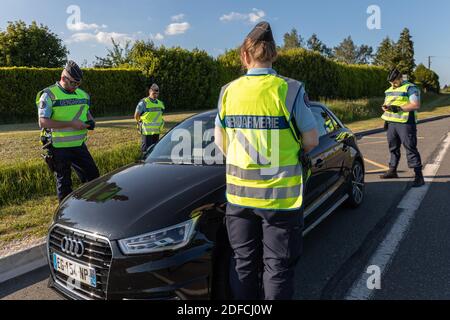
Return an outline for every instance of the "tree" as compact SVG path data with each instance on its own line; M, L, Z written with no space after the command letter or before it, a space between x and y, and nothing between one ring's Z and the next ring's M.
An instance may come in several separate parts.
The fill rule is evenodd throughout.
M96 56L96 60L94 63L94 67L99 68L110 68L117 67L129 64L130 60L130 48L131 42L127 41L123 47L112 38L111 37L113 47L111 49L107 49L108 52L105 58L100 57Z
M404 74L406 74L410 77L414 76L414 70L416 66L414 56L414 42L412 41L412 37L408 28L405 28L402 32L398 41L395 47L396 54L395 52L394 62L399 70Z
M338 61L349 64L370 64L373 56L373 48L366 45L362 45L359 47L355 44L350 36L341 42L338 46L334 48L334 58Z
M332 49L327 47L322 41L318 39L317 35L315 33L308 39L307 43L307 47L308 49L313 51L318 52L324 56L328 57L332 57Z
M337 61L343 62L348 64L352 64L356 63L357 57L357 47L354 43L351 37L352 36L349 36L341 42L338 46L334 48L334 56Z
M427 68L422 64L421 64L415 69L414 74L415 82L419 84L423 89L426 92L433 92L438 93L440 92L440 88L439 77L435 72Z
M294 28L293 28L290 33L285 33L284 36L284 44L283 49L286 49L299 48L303 47L303 38L299 35L297 30Z
M28 27L22 20L14 22L9 22L6 30L0 33L0 66L14 66L37 67L60 67L64 65L67 60L67 56L69 52L66 47L62 44L62 40L55 34L50 31L48 27L41 24L39 26L34 20Z
M373 58L373 48L369 46L365 45L361 45L357 50L357 54L356 61L357 64L369 64L372 62Z
M94 67L101 68L115 68L119 67L124 68L135 68L141 70L144 74L148 76L152 75L159 62L159 55L166 49L162 46L158 49L151 40L147 41L139 40L133 43L133 46L129 41L123 46L112 39L113 48L107 50L108 52L106 58L96 56L96 60L94 63Z
M386 37L380 44L374 57L374 63L375 65L384 67L384 68L389 70L395 67L395 61L394 63L396 53L395 48L395 43L388 37Z

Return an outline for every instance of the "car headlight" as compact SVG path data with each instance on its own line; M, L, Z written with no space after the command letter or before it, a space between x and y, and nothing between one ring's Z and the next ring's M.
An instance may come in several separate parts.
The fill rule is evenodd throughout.
M195 218L180 224L135 237L119 240L119 245L123 252L128 255L137 254L151 253L164 251L175 250L187 245L193 236L198 217Z

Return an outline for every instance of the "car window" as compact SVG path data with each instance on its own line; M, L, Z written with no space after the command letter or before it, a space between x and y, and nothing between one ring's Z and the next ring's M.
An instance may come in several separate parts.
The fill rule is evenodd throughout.
M147 162L165 162L189 164L217 164L222 164L225 162L222 154L218 148L214 145L214 136L215 120L216 114L209 114L211 115L198 116L185 120L164 136L152 149L146 159Z
M312 107L311 110L312 111L315 118L320 138L321 137L333 132L339 129L339 125L338 124L325 110L320 107Z

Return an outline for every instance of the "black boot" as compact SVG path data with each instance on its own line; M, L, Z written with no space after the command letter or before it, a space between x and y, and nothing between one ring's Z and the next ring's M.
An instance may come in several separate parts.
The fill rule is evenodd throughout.
M380 176L380 179L395 179L399 178L397 172L398 171L394 168L390 168L387 172Z
M422 186L425 185L425 182L422 171L422 168L416 168L415 171L415 179L412 186L413 188L417 188Z

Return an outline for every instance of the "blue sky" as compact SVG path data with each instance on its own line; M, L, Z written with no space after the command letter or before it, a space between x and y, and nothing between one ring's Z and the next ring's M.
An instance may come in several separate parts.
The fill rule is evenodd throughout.
M95 60L95 56L105 56L110 36L122 41L129 39L153 39L155 43L167 46L179 46L190 49L197 47L206 50L215 57L227 48L237 47L256 22L262 19L271 22L276 41L281 44L284 33L295 27L305 39L315 32L329 46L333 47L350 34L356 44L368 44L376 49L383 38L389 36L396 40L404 27L410 28L415 43L416 55L416 63L426 63L429 55L434 56L432 67L441 77L441 84L450 83L450 2L446 0L432 0L428 1L404 0L391 1L383 0L324 0L320 1L252 0L224 0L220 1L206 0L121 0L117 1L55 0L1 0L0 29L4 29L9 21L21 19L29 23L33 20L47 25L64 40L70 52L70 58L82 63L85 59L89 63ZM381 10L381 30L368 30L366 22L369 16L366 9L371 5L378 5ZM70 5L79 6L81 15L79 20L72 19L69 29L66 22L72 14L66 12Z

